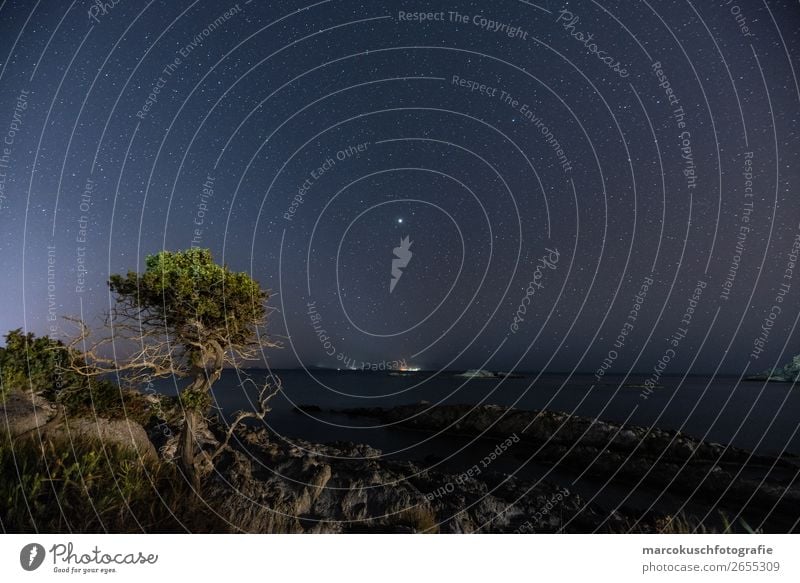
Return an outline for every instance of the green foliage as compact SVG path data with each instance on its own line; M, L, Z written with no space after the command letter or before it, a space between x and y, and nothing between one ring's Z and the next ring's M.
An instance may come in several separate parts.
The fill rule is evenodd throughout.
M237 273L215 263L209 249L192 248L184 251L163 251L147 257L145 273L128 272L127 276L112 275L109 281L111 291L117 294L119 301L163 322L176 338L202 342L210 338L223 339L230 344L250 344L255 334L253 323L261 320L265 315L264 303L269 295L246 273Z
M69 362L67 348L60 342L47 337L35 337L33 333L23 334L20 328L9 332L5 335L6 347L0 350L0 376L4 390L24 389L53 396L60 390L72 390L83 386L85 379L81 376L66 370Z
M0 523L7 532L80 533L103 532L125 533L146 532L224 532L227 528L203 503L192 496L189 488L172 465L139 458L137 454L126 448L106 446L81 440L58 444L48 443L42 446L32 440L10 442L5 438L0 441Z
M103 417L108 419L127 418L144 425L149 423L153 415L150 405L145 396L136 390L124 390L114 383L104 380L93 379L80 389L66 392L62 391L56 396L56 403L63 405L67 414L71 416Z
M90 413L106 417L117 417L125 415L125 404L133 410L140 409L137 397L130 393L122 393L119 387L109 381L95 378L90 379L70 369L71 357L81 364L85 364L77 354L70 355L69 348L60 341L47 336L37 337L32 333L25 334L19 329L8 332L5 337L6 347L0 349L0 382L3 391L24 390L39 394L51 401L63 405L68 414Z
M185 390L180 395L180 404L184 409L199 411L205 411L211 406L212 402L211 396L207 391L193 390Z

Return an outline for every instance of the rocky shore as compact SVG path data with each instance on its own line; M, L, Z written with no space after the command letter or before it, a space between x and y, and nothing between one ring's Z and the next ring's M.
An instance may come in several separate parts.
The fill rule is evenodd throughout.
M415 463L381 459L381 452L366 445L349 443L315 444L295 439L291 445L277 439L264 430L245 432L239 447L225 454L214 475L205 484L204 497L236 530L266 533L355 533L362 532L385 533L462 533L563 532L624 531L626 524L624 518L589 505L577 494L550 482L533 484L500 474L486 473L479 476L457 475L427 470Z
M368 417L406 429L474 437L502 438L517 434L536 462L556 465L560 470L576 472L586 477L607 480L627 487L642 484L657 492L667 491L705 503L739 509L743 506L784 518L790 526L800 518L800 458L787 455L774 457L754 454L742 449L703 441L675 431L619 424L550 411L525 411L493 405L455 405L437 406L422 403L386 409L376 408L347 409L339 412L353 416Z
M430 470L414 462L385 460L381 452L367 445L341 442L322 445L301 440L286 441L264 430L242 427L202 482L199 501L229 532L278 533L472 533L625 531L627 524L622 516L587 504L578 494L561 485L545 481L534 484L493 472L451 474ZM0 406L3 430L12 448L23 441L64 443L66 448L78 440L87 440L99 450L108 445L125 448L145 458L172 465L181 416L166 403L159 403L160 419L143 424L132 419L72 418L63 416L58 407L44 399L21 392L11 392ZM212 421L196 438L205 451L213 451L218 445L226 427ZM652 525L646 523L640 526L648 530Z
M210 465L196 498L214 517L215 531L266 533L472 533L599 532L655 532L670 524L667 516L648 512L625 516L625 510L610 510L586 501L569 483L535 482L495 471L496 466L478 464L458 474L435 470L422 462L387 459L371 446L346 442L319 444L297 439L288 441L262 428L240 427L227 447ZM800 496L792 481L799 468L797 458L753 456L742 450L703 442L672 432L617 425L550 412L522 411L492 406L432 406L424 403L389 409L351 409L346 414L371 417L408 429L492 438L494 449L485 447L488 457L501 456L511 446L535 453L535 460L616 483L632 484L643 478L655 491L668 490L699 496L713 506L726 503L755 505L784 515L789 522L798 514ZM11 443L27 439L50 441L81 439L127 448L141 457L166 466L173 465L181 413L166 401L158 402L159 419L110 419L64 416L54 404L21 392L7 396L0 409L0 418ZM205 453L216 450L227 428L214 420L195 437Z

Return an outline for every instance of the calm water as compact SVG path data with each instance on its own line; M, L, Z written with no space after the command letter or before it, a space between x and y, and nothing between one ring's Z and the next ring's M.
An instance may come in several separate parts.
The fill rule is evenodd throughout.
M283 383L283 395L272 400L273 409L267 420L271 429L287 438L298 437L318 442L345 440L370 444L400 458L417 459L449 452L464 440L435 438L396 429L375 426L376 422L324 412L327 408L383 407L427 401L434 403L485 403L514 406L521 409L551 409L612 421L626 421L639 425L676 429L705 440L727 443L764 453L776 453L783 450L800 455L800 388L793 389L790 383L741 382L738 386L736 377L689 377L681 383L680 377L662 378L664 388L656 389L646 400L641 397L642 389L630 386L620 388L621 377L606 377L604 385L593 385L594 376L528 375L523 379L493 380L475 379L467 381L449 375L421 373L408 377L396 377L383 373L344 371L310 371L285 370L274 372ZM218 406L227 414L253 407L257 392L246 383L244 387L234 371L225 371L214 391ZM314 404L324 409L322 413L300 413L293 411L295 404ZM164 381L157 387L167 393L174 393L174 383ZM263 380L268 371L249 371L255 380ZM628 378L625 382L630 385L642 379Z

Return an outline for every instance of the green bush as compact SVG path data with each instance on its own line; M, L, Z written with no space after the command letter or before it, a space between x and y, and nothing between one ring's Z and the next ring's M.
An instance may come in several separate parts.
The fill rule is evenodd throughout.
M30 439L11 442L6 438L0 440L0 524L6 532L77 533L109 532L113 533L158 532L226 532L226 524L198 499L172 465L153 460L144 460L129 449L80 440L64 443L47 443L42 445Z
M9 332L5 335L6 347L0 349L0 391L19 390L31 391L64 406L67 413L72 415L87 414L113 418L127 416L137 418L137 414L142 414L143 400L138 393L122 390L112 382L97 377L89 378L69 369L70 362L74 359L80 364L84 364L80 356L59 341L46 336L36 337L33 333L23 334L20 328Z
M85 379L74 373L65 370L68 356L67 349L62 343L47 337L35 337L33 333L23 334L20 329L9 331L5 336L6 346L0 350L0 378L4 391L15 389L28 390L38 393L50 393L50 396L58 390L72 390L83 386Z

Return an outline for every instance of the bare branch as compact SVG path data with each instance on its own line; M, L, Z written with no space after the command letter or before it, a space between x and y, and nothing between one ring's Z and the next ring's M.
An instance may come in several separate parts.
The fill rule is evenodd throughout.
M91 332L87 324L78 318L69 316L64 319L75 324L79 331L66 345L70 361L69 368L77 373L87 377L95 377L115 373L123 377L131 384L137 384L150 379L173 375L186 376L188 369L184 361L184 347L170 342L160 333L135 328L127 323L115 327L115 335L90 341ZM115 342L129 342L134 348L124 361L105 355Z
M257 411L240 411L229 425L223 440L217 448L208 456L208 460L212 462L225 450L229 448L229 441L241 423L247 419L256 419L261 422L271 410L269 406L269 401L282 391L282 385L278 377L273 377L277 380L274 386L267 381L263 384L259 390L259 407ZM242 384L249 382L255 385L254 381L248 377Z

